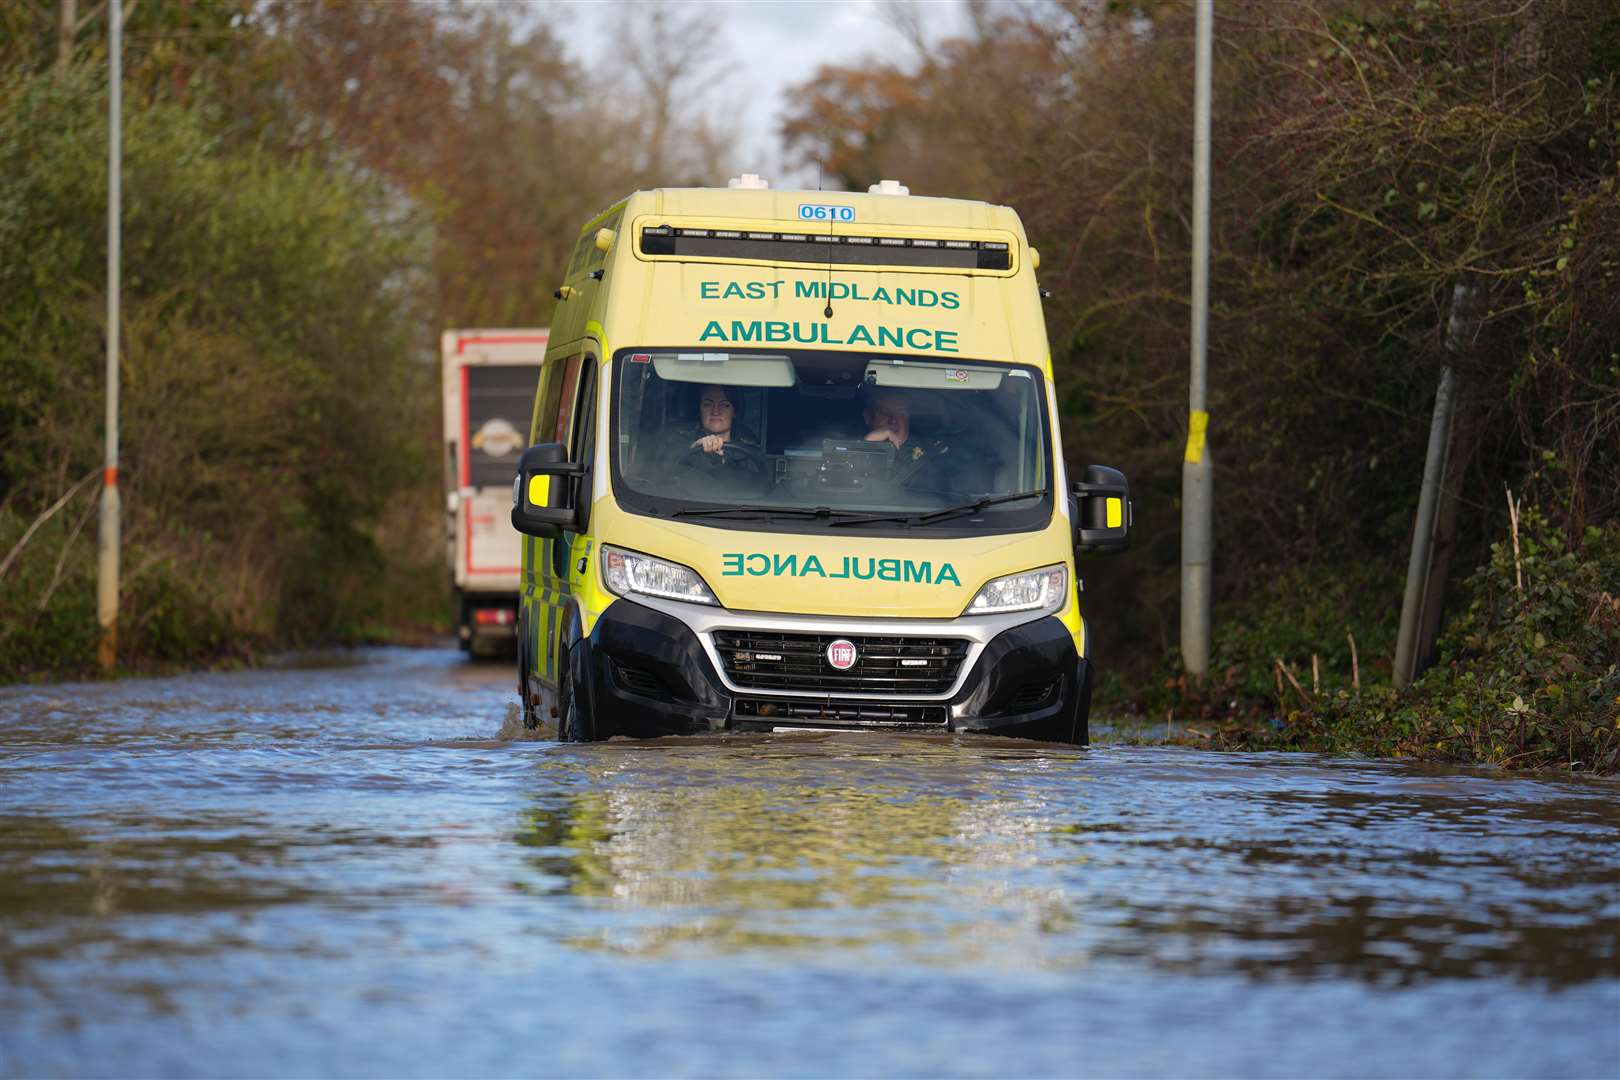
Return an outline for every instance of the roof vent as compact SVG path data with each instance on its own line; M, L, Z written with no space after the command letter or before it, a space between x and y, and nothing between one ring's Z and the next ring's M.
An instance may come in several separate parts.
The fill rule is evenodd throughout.
M872 194L906 196L910 195L909 188L896 180L884 179L877 184L871 185L868 190Z
M770 185L769 181L761 178L758 174L745 173L738 177L734 177L728 180L728 188L733 189L756 190L768 190Z

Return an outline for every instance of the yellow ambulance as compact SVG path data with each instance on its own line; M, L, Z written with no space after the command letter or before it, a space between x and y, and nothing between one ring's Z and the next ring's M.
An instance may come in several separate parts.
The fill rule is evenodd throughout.
M778 191L748 174L726 188L637 191L584 227L562 283L513 497L512 524L523 536L518 624L520 700L528 727L554 722L563 740L813 728L995 733L1086 744L1093 672L1075 555L1124 549L1132 516L1126 477L1101 466L1067 476L1037 279L1038 258L1012 209L978 202L913 196L892 180L863 193Z

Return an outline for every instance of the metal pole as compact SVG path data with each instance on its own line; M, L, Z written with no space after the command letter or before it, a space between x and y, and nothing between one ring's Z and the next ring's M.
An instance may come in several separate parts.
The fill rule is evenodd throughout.
M109 95L107 317L105 452L98 543L98 664L103 674L110 676L116 671L119 600L120 502L117 484L119 435L118 426L119 381L121 234L121 0L109 0Z
M1443 369L1435 401L1404 593L1393 672L1393 683L1399 688L1409 685L1415 679L1417 664L1417 645L1423 602L1427 589L1432 543L1453 406L1455 379L1452 368L1448 365Z
M1196 0L1195 114L1191 358L1188 434L1183 465L1182 559L1181 564L1181 646L1186 673L1200 677L1208 673L1210 659L1213 464L1207 443L1207 339L1210 176L1210 142L1214 0Z

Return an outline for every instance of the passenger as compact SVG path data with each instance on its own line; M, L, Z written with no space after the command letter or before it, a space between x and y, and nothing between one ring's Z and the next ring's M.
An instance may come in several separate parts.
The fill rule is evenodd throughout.
M922 437L913 433L911 425L911 400L904 392L888 390L875 392L868 400L862 415L869 431L863 438L869 442L888 442L895 447L896 453L890 479L905 486L947 492L954 490L951 472L945 459L951 448L942 431Z

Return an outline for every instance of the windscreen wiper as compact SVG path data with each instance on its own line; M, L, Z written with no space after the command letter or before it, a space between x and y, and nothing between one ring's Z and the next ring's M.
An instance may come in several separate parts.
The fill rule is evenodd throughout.
M718 508L690 508L674 511L670 516L675 517L736 516L781 516L823 518L830 517L834 512L828 507L805 508L797 507L737 506Z
M922 525L959 516L977 513L991 506L1034 497L1044 497L1047 493L1045 489L1036 489L1028 491L996 496L988 496L972 502L918 514L877 514L838 520L831 522L831 527L886 521L899 521L911 525Z

